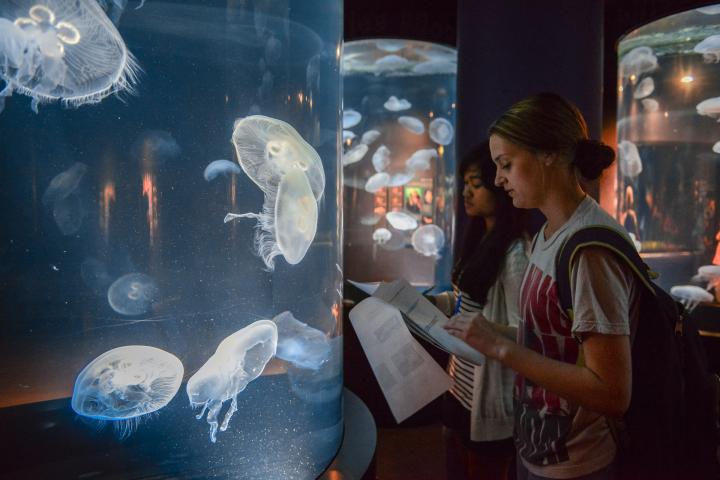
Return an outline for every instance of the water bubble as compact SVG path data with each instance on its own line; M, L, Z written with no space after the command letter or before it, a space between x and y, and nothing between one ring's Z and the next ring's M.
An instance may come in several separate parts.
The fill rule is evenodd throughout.
M207 165L203 175L205 180L209 182L221 175L228 176L241 173L240 167L236 164L228 160L220 159L221 160L216 160Z
M417 135L424 133L425 129L424 125L422 121L415 117L409 116L402 116L397 119L400 124L411 132Z
M428 129L430 138L435 142L441 145L449 145L452 141L454 137L454 129L452 124L447 120L443 118L435 118L430 124Z
M158 289L153 279L146 274L138 273L130 273L119 278L109 287L107 295L109 303L113 310L122 315L132 316L142 314L147 312L158 294Z
M405 212L389 212L386 214L386 218L392 227L398 230L406 231L409 230L413 230L418 227L417 220L413 216Z
M415 251L425 256L436 256L443 247L445 243L445 236L443 231L435 225L431 224L429 225L424 225L415 230L411 238L411 242Z
M384 108L390 111L396 112L409 109L413 106L408 100L404 99L399 99L394 96L390 96L384 104Z

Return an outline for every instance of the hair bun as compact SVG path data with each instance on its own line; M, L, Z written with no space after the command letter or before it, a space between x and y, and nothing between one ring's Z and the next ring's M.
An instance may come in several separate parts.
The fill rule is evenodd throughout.
M587 139L579 140L575 149L574 163L584 178L591 180L598 178L604 170L612 164L615 158L615 153L613 149L607 145L599 141Z

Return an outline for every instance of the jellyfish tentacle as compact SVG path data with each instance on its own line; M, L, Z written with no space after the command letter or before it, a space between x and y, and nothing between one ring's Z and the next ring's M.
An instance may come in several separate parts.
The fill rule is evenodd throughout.
M210 407L208 411L207 418L207 422L211 427L210 436L211 442L216 443L216 435L218 428L218 415L222 406L222 401L216 400L212 400L210 403Z
M232 397L232 399L230 407L226 413L220 428L221 431L226 431L228 427L230 420L234 413L238 410L237 403L237 394Z
M202 404L202 408L201 412L197 415L196 414L196 419L200 420L203 417L208 406L208 402L204 402L206 403Z

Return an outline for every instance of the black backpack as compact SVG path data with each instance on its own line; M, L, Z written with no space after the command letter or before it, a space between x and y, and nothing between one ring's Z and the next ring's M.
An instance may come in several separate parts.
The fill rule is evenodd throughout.
M571 268L576 254L584 247L597 246L609 249L632 269L641 283L639 318L634 328L631 354L632 366L632 385L630 406L622 419L607 419L618 445L618 479L694 479L719 478L716 451L718 443L718 377L710 373L705 352L699 338L698 331L683 306L653 282L655 275L642 260L635 248L623 234L608 226L594 225L580 229L565 240L556 257L556 276L561 307L572 317Z

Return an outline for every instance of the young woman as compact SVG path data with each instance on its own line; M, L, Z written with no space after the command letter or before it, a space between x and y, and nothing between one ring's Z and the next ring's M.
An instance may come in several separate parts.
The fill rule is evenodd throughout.
M582 190L578 178L595 179L615 159L611 147L588 139L587 127L579 109L556 94L540 94L525 99L512 106L494 122L489 131L491 155L498 168L494 184L506 190L517 208L539 208L548 221L536 236L520 294L521 321L517 330L492 323L480 313L460 314L451 319L448 330L486 355L515 371L515 442L518 454L517 479L612 479L616 447L606 417L619 417L628 409L631 389L630 324L636 320L635 306L640 287L629 268L605 249L589 247L581 250L571 269L573 319L561 309L554 277L555 256L564 239L583 226L603 224L622 232L622 227Z
M464 187L463 191L464 207L470 221L452 275L454 290L435 297L436 305L449 316L459 311L471 313L481 312L487 318L499 325L516 327L519 321L518 296L523 273L527 265L526 244L521 221L522 211L513 207L510 197L500 188L494 185L495 171L487 141L470 151L461 165ZM513 419L512 396L514 372L492 360L481 366L475 366L451 355L447 371L453 377L453 386L443 402L443 418L446 429L447 478L460 479L503 479L513 477L515 449L512 440Z

